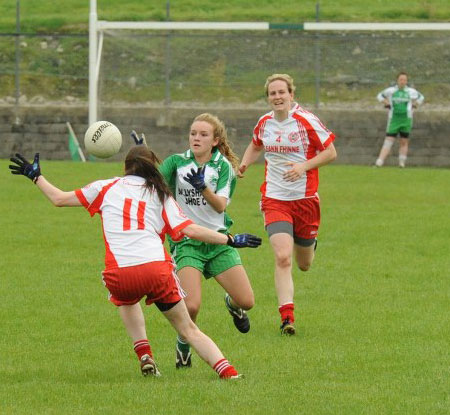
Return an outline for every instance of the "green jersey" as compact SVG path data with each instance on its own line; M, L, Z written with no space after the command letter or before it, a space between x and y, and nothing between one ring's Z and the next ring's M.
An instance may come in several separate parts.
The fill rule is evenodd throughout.
M187 217L194 221L195 223L216 231L227 231L232 223L228 216L225 212L219 213L213 209L199 192L183 179L192 169L197 170L199 166L191 150L187 150L186 152L170 156L164 160L160 167L160 171L169 185L176 200ZM226 198L229 203L233 194L236 183L236 178L234 170L230 162L216 149L212 155L210 160L206 163L205 176L205 183L207 187L218 195Z
M389 119L390 121L393 117L404 118L408 118L412 119L413 102L415 102L419 105L423 102L424 96L420 92L413 88L406 86L401 89L397 86L393 86L385 89L377 95L377 99L381 102L388 98L390 104Z

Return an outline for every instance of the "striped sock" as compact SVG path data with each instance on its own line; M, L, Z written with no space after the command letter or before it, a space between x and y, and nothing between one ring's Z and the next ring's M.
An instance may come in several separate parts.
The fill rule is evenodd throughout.
M279 312L281 316L281 320L283 321L287 319L289 319L293 324L295 319L294 316L294 303L287 303L280 306L279 307Z
M152 353L151 348L147 339L143 339L135 342L134 343L134 350L137 355L139 360L140 360L143 355L147 354L151 357L153 357Z
M223 379L225 378L229 378L233 376L237 376L239 374L238 373L234 367L229 363L227 359L224 358L220 360L212 367L218 373L219 377Z

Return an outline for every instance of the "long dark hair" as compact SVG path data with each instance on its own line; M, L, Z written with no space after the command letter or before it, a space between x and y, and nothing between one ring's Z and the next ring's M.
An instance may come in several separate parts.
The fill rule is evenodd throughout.
M146 187L149 191L156 190L159 199L163 204L166 198L166 197L171 195L171 192L163 177L159 171L157 166L160 164L160 160L155 153L144 145L140 145L131 148L128 153L125 159L125 175L134 175L142 177L146 180Z

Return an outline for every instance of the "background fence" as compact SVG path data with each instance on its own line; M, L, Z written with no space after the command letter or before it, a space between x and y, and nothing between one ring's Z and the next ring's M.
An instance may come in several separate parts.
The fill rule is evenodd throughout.
M226 104L245 103L252 104L264 99L263 84L267 75L276 72L287 72L293 76L298 88L297 95L302 102L318 105L322 103L374 103L376 93L394 81L396 73L402 69L408 72L413 85L425 94L427 103L449 105L450 101L450 32L435 32L317 33L283 30L264 32L210 32L206 33L166 32L138 32L111 30L105 32L100 72L99 99L103 103L142 103L147 101L221 103ZM5 103L42 103L48 100L67 101L86 101L88 94L88 35L19 35L7 34L0 36L0 100Z

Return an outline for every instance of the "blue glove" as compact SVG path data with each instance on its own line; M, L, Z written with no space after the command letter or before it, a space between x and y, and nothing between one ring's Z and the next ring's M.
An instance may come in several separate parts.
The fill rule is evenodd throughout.
M15 157L10 157L10 161L18 165L9 165L9 170L10 168L12 174L19 175L23 175L31 179L35 183L41 174L39 160L39 153L36 153L32 164L25 159L21 154L17 153L16 152Z
M197 191L202 192L207 187L205 183L205 174L206 164L203 168L201 167L198 168L197 172L192 168L190 173L183 177L184 180L192 185Z
M238 234L234 235L234 238L232 235L228 234L228 240L227 244L235 248L242 248L247 247L252 248L256 248L261 245L262 241L261 238L251 234Z
M142 138L139 138L136 132L137 131L132 130L131 134L130 134L132 139L134 140L136 146L137 145L143 145L147 146L145 135L142 132L141 137Z

